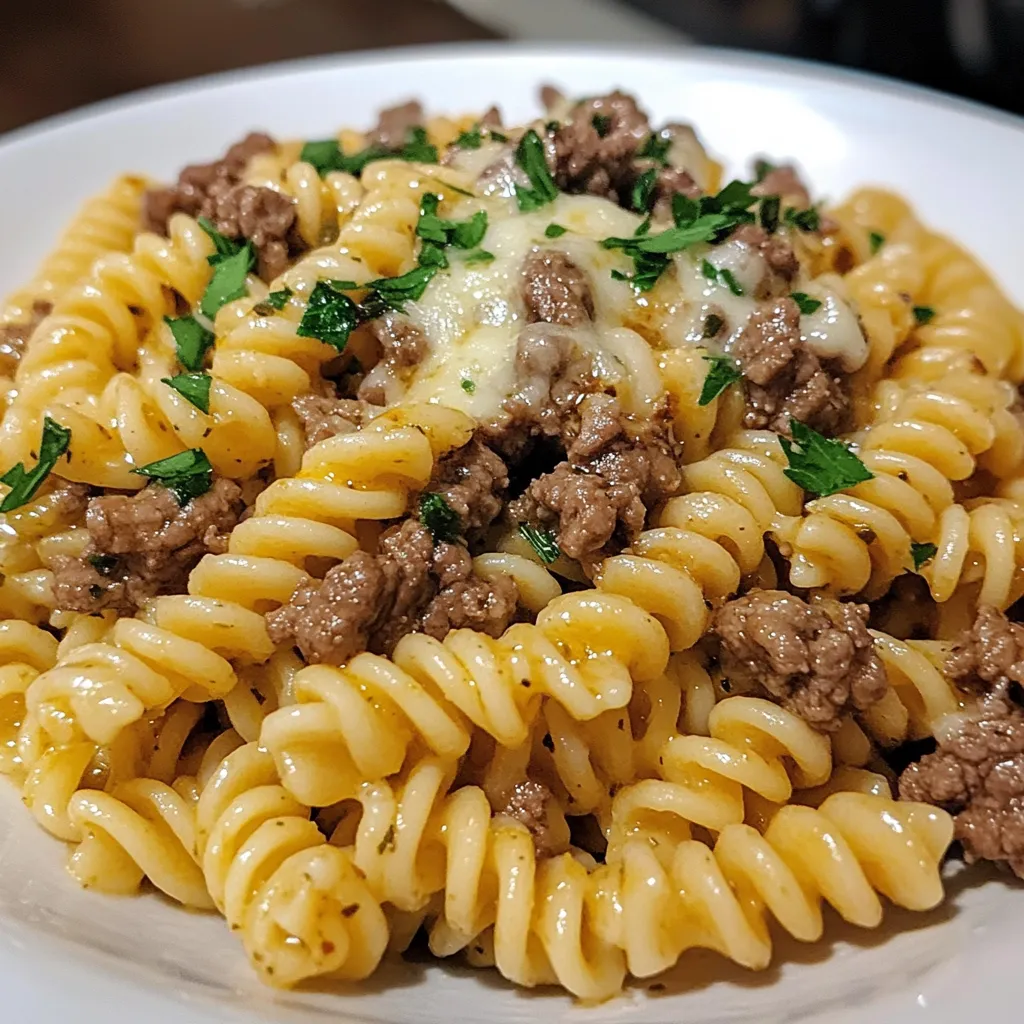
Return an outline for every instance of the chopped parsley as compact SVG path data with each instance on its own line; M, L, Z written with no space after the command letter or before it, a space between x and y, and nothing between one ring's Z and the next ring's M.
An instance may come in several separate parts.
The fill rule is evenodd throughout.
M763 158L758 158L754 164L754 171L757 182L761 182L773 171L777 169L776 165Z
M915 571L919 571L923 565L934 557L938 549L936 545L931 543L911 543L911 555L914 565Z
M778 228L780 220L781 200L779 196L767 196L761 201L760 210L760 222L762 227L768 234L772 234L776 232Z
M612 124L612 117L600 114L594 114L591 120L592 125L600 138L605 138L609 134Z
M799 209L792 207L785 209L784 219L787 224L806 232L814 232L820 229L820 213L814 206L804 209Z
M869 241L870 251L872 255L877 254L885 243L886 239L884 235L877 231L871 231L869 234Z
M446 542L453 542L458 539L462 526L460 517L448 504L441 494L428 492L421 495L419 502L419 520L430 532L435 543Z
M479 245L488 229L488 214L484 211L479 211L465 221L446 220L436 216L441 197L432 193L426 193L421 202L420 216L415 233L422 239L420 264L445 269L449 264L443 249L449 245L469 251Z
M488 131L490 138L495 141L501 143L505 143L509 141L507 136L498 130L491 127Z
M189 371L198 371L202 369L206 353L214 342L214 334L208 330L192 315L174 319L165 316L165 321L171 332L175 342L178 361Z
M476 389L476 384L471 378L462 378L460 385L462 390L468 394L473 394Z
M197 222L213 243L215 248L215 253L207 258L208 263L215 265L223 259L237 254L243 247L245 243L228 237L219 232L211 220L205 217L200 217Z
M913 314L918 325L927 325L935 317L936 313L935 308L928 306L913 306Z
M456 140L455 145L460 148L470 150L476 150L481 148L482 142L482 133L480 124L478 122L470 129L461 133Z
M516 162L529 178L532 188L517 188L516 192L519 209L524 212L534 211L555 200L558 195L558 190L547 164L545 151L543 143L535 130L531 129L523 135L516 152Z
M300 160L311 164L321 177L333 171L360 176L368 164L380 159L393 158L422 163L438 163L438 149L429 142L426 130L422 127L414 127L409 130L405 144L397 150L390 150L375 143L354 154L347 155L343 153L337 140L333 139L307 142L300 151Z
M652 132L637 151L637 157L648 158L653 160L662 166L668 166L668 155L672 142L670 138Z
M118 557L110 554L93 554L88 557L88 561L99 574L105 576L110 576L118 564Z
M339 282L320 279L315 285L310 295L307 307L296 330L298 336L314 338L343 351L351 333L363 319L356 303L341 292L342 286L355 284L347 281Z
M518 530L522 537L527 540L543 563L550 564L557 560L562 553L552 532L545 530L540 530L527 523L519 523Z
M711 282L716 284L720 283L725 285L733 295L740 296L744 295L744 289L735 277L732 271L726 268L716 268L709 260L703 259L701 266L702 274Z
M171 378L161 378L161 382L167 385L180 394L201 411L209 415L209 399L212 379L208 374L201 372L193 372L194 373L181 374Z
M0 504L0 513L6 513L24 505L34 497L45 480L61 458L69 449L72 432L47 416L44 421L37 464L31 471L26 470L22 462L18 463L0 477L0 481L11 488Z
M795 301L802 315L809 315L814 313L823 305L822 301L814 298L802 292L793 292L790 297Z
M490 263L496 258L494 254L486 250L480 249L476 249L466 255L463 262L467 264Z
M709 339L715 337L722 329L724 325L724 320L719 314L711 313L706 316L703 324L702 339Z
M640 175L634 184L631 193L631 206L634 211L644 214L649 208L657 180L658 170L651 168Z
M284 289L269 293L264 301L275 310L281 310L291 298L294 292L289 288L285 287Z
M212 467L204 451L200 448L195 448L132 470L132 472L156 481L173 492L179 504L183 507L193 499L207 492L212 484Z
M255 265L256 255L252 243L247 241L231 254L223 254L219 252L208 258L214 267L213 276L200 302L200 310L206 317L213 319L222 306L247 294L246 279L250 270Z
M706 406L716 398L729 386L742 378L742 374L735 360L727 356L709 355L702 358L711 364L704 382L698 402L698 406Z
M781 435L779 439L790 466L784 470L785 475L807 491L819 496L827 496L873 478L873 475L855 453L840 440L826 438L808 426L796 420L791 420L792 441Z
M429 143L428 134L425 128L419 126L410 128L405 145L394 155L405 161L436 164L439 159L437 148L433 144Z
M377 849L378 855L382 855L387 851L394 851L396 844L396 832L394 824L389 824L380 843L378 844Z
M381 303L385 306L402 312L407 301L418 301L423 295L427 286L437 273L437 266L418 266L400 277L375 279L365 286L371 292L363 304L364 315L369 319L379 316L383 310L378 311Z
M546 238L555 239L560 237L567 233L568 229L561 225L553 222L547 226L544 233Z

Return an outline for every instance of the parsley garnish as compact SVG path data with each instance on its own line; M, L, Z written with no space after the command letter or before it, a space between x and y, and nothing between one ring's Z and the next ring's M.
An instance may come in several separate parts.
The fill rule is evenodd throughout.
M705 318L702 333L702 338L707 339L714 337L719 333L724 325L724 321L722 317L717 314L711 313Z
M517 188L516 192L518 204L521 211L530 212L540 208L556 199L558 195L558 190L547 164L544 145L534 129L530 129L523 135L516 152L516 162L526 174L532 185L532 189Z
M464 263L468 264L489 263L494 261L496 255L486 250L478 249L467 254L463 261Z
M205 217L198 218L198 224L211 240L215 248L215 253L206 259L211 265L215 265L224 258L235 255L244 247L244 243L228 237L219 232L211 220Z
M605 138L609 134L612 124L612 117L600 114L594 114L592 118L592 125L600 138Z
M777 231L780 219L781 201L780 196L768 196L762 200L760 208L760 220L762 228L769 234L773 234Z
M505 143L509 141L508 136L493 128L488 129L488 133L491 139L500 143Z
M289 288L285 287L284 289L269 293L264 301L274 309L279 311L285 306L292 296L294 292Z
M395 154L401 159L412 162L428 163L437 164L439 159L437 148L428 142L428 134L425 128L418 126L410 129L408 135L406 144Z
M814 232L820 229L820 212L813 206L806 209L787 208L784 215L784 220L788 224L806 232Z
M161 378L161 382L166 384L176 391L204 413L209 414L209 399L212 379L208 374L200 372L181 374L171 378Z
M191 315L175 319L165 317L165 321L171 332L175 342L178 361L187 369L193 371L201 371L206 352L214 342L214 335L204 327Z
M214 274L201 300L200 311L211 320L222 306L247 294L246 280L249 270L255 265L255 251L251 242L246 242L232 254L221 254L220 252L208 258L214 267Z
M801 314L808 315L812 314L818 310L823 304L821 300L816 299L802 292L793 292L790 297L795 301L800 310Z
M381 278L370 282L365 286L371 293L363 303L364 314L368 320L381 315L380 304L398 311L404 311L404 304L409 301L418 301L423 295L427 286L436 274L438 268L434 266L420 266L403 275L393 278Z
M807 491L820 496L827 496L873 478L873 475L855 453L840 440L826 438L808 426L795 420L791 420L792 441L781 435L779 439L790 466L784 470L785 475Z
M740 296L745 295L742 286L735 277L731 270L724 268L716 268L709 260L703 259L701 266L702 275L713 283L723 283L733 295Z
M519 523L518 530L524 539L528 541L543 563L551 565L562 553L552 532L545 530L540 530L527 523Z
M300 160L312 164L321 177L333 171L348 173L358 177L369 163L390 156L390 152L378 145L372 145L357 153L347 156L343 154L336 139L308 142L304 145L300 154Z
M568 229L559 224L553 222L547 226L544 233L546 238L555 239L560 237L567 233Z
M459 516L448 504L441 494L428 492L421 495L419 502L419 519L432 535L435 544L443 541L454 542L461 532L461 521Z
M652 168L639 176L633 186L631 194L631 207L635 212L643 213L648 210L655 187L658 173L656 169Z
M935 317L936 313L935 309L928 306L913 306L913 314L918 325L926 325Z
M671 139L657 134L651 134L637 151L637 157L649 158L663 166L668 166L668 154L672 144Z
M872 255L876 255L885 243L886 239L884 235L876 231L871 231L869 234L869 239L870 251Z
M711 364L704 382L698 402L699 406L705 406L715 399L728 387L735 382L741 379L742 374L735 360L727 356L713 355L701 357Z
M914 565L915 571L919 571L923 565L934 557L938 550L936 544L926 543L911 543L911 555Z
M474 393L476 389L476 384L471 378L463 378L461 381L461 389L468 394Z
M763 181L772 171L776 170L776 165L765 159L761 158L755 161L754 165L754 169L757 182Z
M335 282L319 279L310 295L307 307L296 330L298 336L314 338L343 351L353 330L358 326L362 319L359 308L349 297L341 293L340 288L344 285L354 285L353 282Z
M68 450L71 438L71 431L47 416L44 421L37 464L33 470L27 471L23 463L19 462L0 477L0 481L11 488L0 504L0 513L9 512L25 504L33 498L58 461Z
M470 129L461 133L456 140L455 146L464 149L476 150L480 148L482 144L482 134L480 125L476 124Z
M212 467L204 451L200 448L195 448L132 470L134 474L142 475L156 481L173 492L179 504L183 507L193 499L207 492L212 484Z
M108 554L95 554L88 557L88 561L99 574L105 576L110 576L117 565L119 560L116 556Z
M467 250L479 245L486 233L488 225L488 214L484 211L479 211L466 221L446 220L438 217L436 212L440 202L440 196L428 192L423 198L416 233L423 241L420 257L421 265L444 268L449 265L443 248L450 245Z

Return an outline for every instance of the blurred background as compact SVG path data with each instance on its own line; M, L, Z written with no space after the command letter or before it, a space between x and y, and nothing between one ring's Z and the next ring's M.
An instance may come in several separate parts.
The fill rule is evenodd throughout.
M98 0L51 0L35 4L4 3L3 31L0 40L0 132L86 103L143 87L207 73L303 56L392 46L491 39L657 43L689 41L795 55L882 72L1024 113L1024 0L449 0L377 0L371 5L353 0Z

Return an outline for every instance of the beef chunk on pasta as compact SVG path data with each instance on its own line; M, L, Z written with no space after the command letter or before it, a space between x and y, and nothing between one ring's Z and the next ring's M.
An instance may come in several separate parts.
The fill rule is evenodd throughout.
M32 306L31 316L26 320L0 326L0 374L13 375L31 337L36 328L52 310L52 304L47 301L35 301Z
M565 253L555 250L539 250L528 255L522 267L523 296L529 322L542 322L570 327L577 327L591 321L594 311L592 292L586 275Z
M294 399L291 405L302 425L307 449L328 438L355 431L372 417L375 408L363 401L333 397L329 395L307 394Z

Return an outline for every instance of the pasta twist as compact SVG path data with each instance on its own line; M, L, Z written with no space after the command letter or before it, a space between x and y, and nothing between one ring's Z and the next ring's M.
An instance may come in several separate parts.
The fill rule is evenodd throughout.
M268 753L251 742L227 755L201 793L195 813L197 848L210 898L234 929L239 930L249 958L262 978L272 985L287 987L317 975L358 981L374 971L388 943L385 916L348 852L326 844L317 826L309 820L309 811L280 786L274 764Z
M469 745L469 723L493 736L502 746L519 747L524 743L542 695L562 705L573 718L586 721L608 708L622 708L630 701L633 679L652 679L663 673L669 653L664 632L654 619L627 600L613 595L580 593L559 596L542 611L535 624L514 624L497 640L471 630L454 630L441 642L422 634L409 634L398 643L391 660L364 652L340 668L314 665L299 672L293 681L296 704L267 716L259 741L272 753L285 787L306 805L325 806L350 797L361 782L389 777L400 769L414 739L443 760L460 758Z

